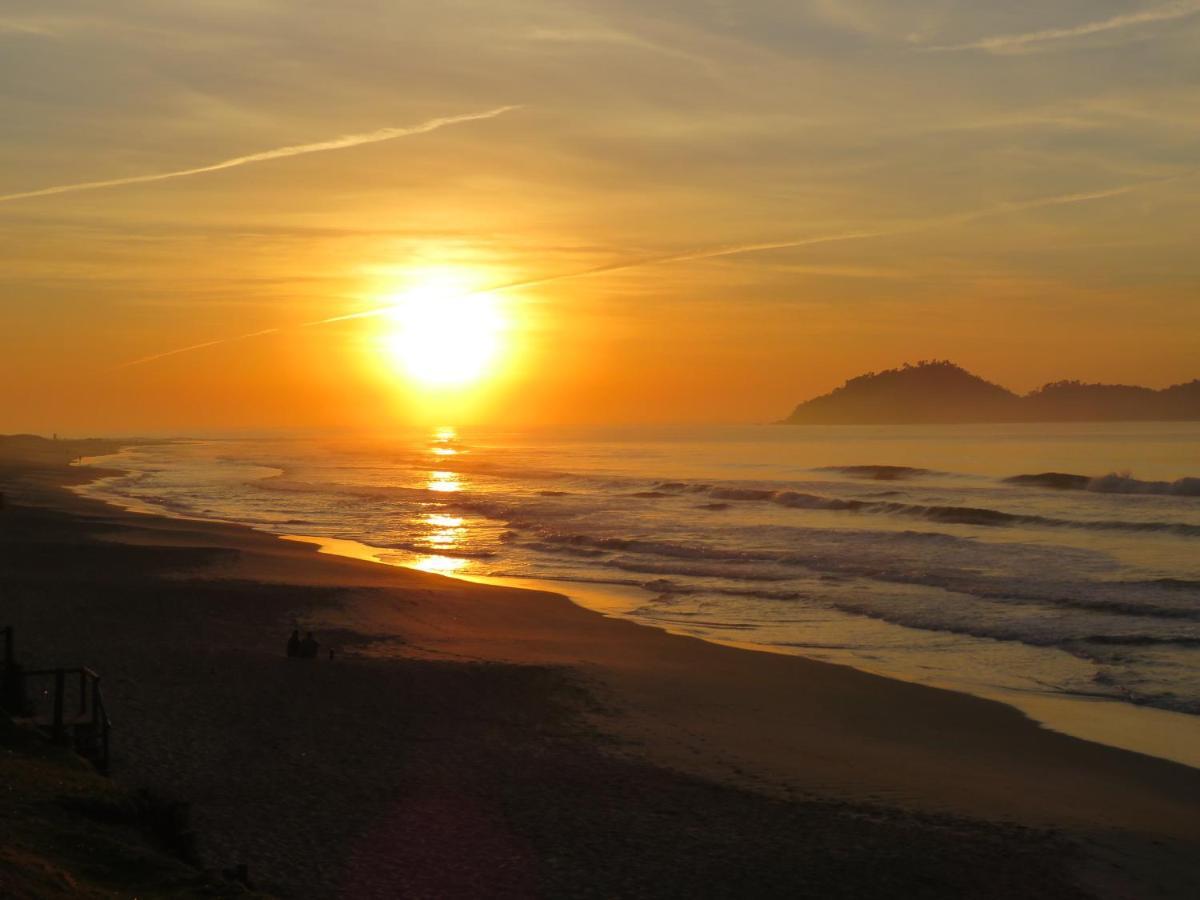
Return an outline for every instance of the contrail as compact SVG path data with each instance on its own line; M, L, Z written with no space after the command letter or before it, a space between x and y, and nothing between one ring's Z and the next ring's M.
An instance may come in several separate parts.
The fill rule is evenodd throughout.
M946 52L970 50L1001 51L1035 44L1084 36L1116 30L1143 24L1181 19L1200 12L1200 3L1195 0L1175 0L1164 5L1136 12L1117 15L1109 18L1064 28L1047 29L1028 33L993 36L961 44L924 48L929 51L942 51Z
M1025 201L1010 201L982 209L930 219L888 229L853 231L779 241L719 246L666 255L643 257L580 270L501 284L475 291L472 295L490 294L645 267L841 242L896 236L954 224L961 224L1022 211L1100 200L1127 194L1152 185L1185 178L1200 171L1193 169L1181 173L1108 189L1043 197ZM179 354L281 332L288 329L281 326L246 334L212 340L143 357L118 365L115 369L129 368ZM297 324L289 327L295 330L388 315L398 307L394 304Z
M765 243L730 245L700 249L675 254L651 256L617 262L568 273L563 273L497 285L473 293L486 294L537 286L562 280L574 279L651 266L773 250L795 248L820 244L864 239L882 236L893 232L875 231L858 231ZM350 318L368 317L379 313L375 310L338 317L333 321L339 321ZM381 312L385 312L395 307L384 307Z
M577 271L506 283L472 292L472 296L489 294L531 287L549 283L656 265L820 244L882 236L896 232L851 232L789 241L728 246L698 250L677 254L646 257L603 265ZM137 366L173 356L224 344L233 343L281 332L287 329L281 326L227 338L219 338L158 353L128 361L114 366L116 370ZM296 330L383 316L397 309L394 304L292 325L289 329Z
M868 238L898 233L898 231L852 232L779 242L727 246L698 250L677 254L647 257L608 264L577 271L506 283L472 292L472 296L489 294L531 287L549 283L656 265L765 251ZM227 338L221 338L145 356L117 365L115 369L129 368L169 357L228 343L232 343L281 332L288 329L281 326ZM291 330L296 330L383 316L397 309L394 304L288 326Z
M232 343L281 332L286 329L282 327L273 327L258 331L233 337L216 339L146 356L117 365L113 369L123 369L148 363L168 357L199 350L214 346Z
M382 128L371 132L347 135L319 142L283 147L229 159L203 166L168 172L89 182L60 185L0 196L0 203L30 198L159 181L207 173L272 160L307 154L348 148L431 132L455 124L494 118L520 107L516 106L505 106L483 112L435 118L414 126Z

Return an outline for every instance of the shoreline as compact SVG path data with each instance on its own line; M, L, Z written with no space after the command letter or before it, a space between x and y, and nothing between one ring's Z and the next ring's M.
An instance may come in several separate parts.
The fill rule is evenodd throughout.
M817 662L849 667L858 671L899 682L948 690L968 696L1001 703L1016 710L1040 726L1054 732L1104 746L1138 753L1200 770L1200 717L1103 698L1065 695L1039 695L996 687L990 690L971 689L971 685L950 680L920 680L888 668L867 666L847 655L845 659L817 659L802 652L769 644L715 640L658 624L626 619L640 626L704 642L754 652L798 657ZM608 616L624 618L619 610L635 605L633 598L623 599L617 585L559 582L546 579L481 576L444 575L454 580L559 594L581 608ZM413 568L379 558L387 551L356 540L287 533L280 538L318 546L319 552L405 569ZM1092 714L1103 711L1099 720Z
M715 640L658 624L626 619L641 626L718 645L846 666L861 672L901 682L943 689L1009 706L1047 730L1114 748L1138 753L1200 769L1200 717L1110 699L1080 695L1040 695L997 686L981 688L970 683L948 679L927 679L889 667L868 665L847 652L834 659L820 659L771 644ZM92 481L73 486L72 491L124 511L188 521L233 524L286 540L318 546L318 552L413 571L423 570L381 558L389 551L358 540L294 533L288 535L250 524L176 514L145 504L119 502L116 498L86 492ZM610 616L637 604L623 599L619 585L561 582L544 579L444 574L448 578L466 583L489 584L559 594L581 608Z
M603 616L552 594L493 587L325 554L249 527L130 513L51 485L36 492L35 505L89 533L100 528L105 572L126 552L147 550L150 560L195 555L201 563L167 579L183 578L181 590L218 590L219 604L187 607L195 629L224 628L218 648L192 662L186 651L178 663L189 671L216 652L232 676L244 666L272 684L280 679L276 633L262 634L242 620L282 624L299 603L304 622L359 650L343 663L312 670L367 682L425 664L516 667L521 672L565 672L593 699L583 702L584 719L616 757L784 803L880 804L918 816L964 816L973 821L1061 830L1101 864L1121 866L1136 883L1167 885L1165 895L1189 896L1197 881L1196 852L1200 847L1200 772L1188 767L1046 731L1010 707L947 690L917 685L799 656L750 652ZM129 607L133 619L90 618L97 635L75 634L64 644L89 650L133 698L124 718L150 741L128 761L162 773L162 758L189 758L212 740L211 725L176 719L163 723L139 720L137 666L161 665L161 649L112 629L142 627L162 586ZM197 758L198 771L181 781L203 797L219 775ZM146 628L178 628L173 610L162 610ZM214 830L240 828L232 812L223 817L216 810ZM378 748L382 766L396 748L394 736ZM116 573L138 591L145 575ZM283 713L256 700L254 709L270 718ZM211 719L236 714L220 705L203 714ZM56 483L70 482L81 473L63 470ZM314 735L312 740L343 740L336 735ZM200 698L187 703L228 703ZM219 666L204 678L223 676Z

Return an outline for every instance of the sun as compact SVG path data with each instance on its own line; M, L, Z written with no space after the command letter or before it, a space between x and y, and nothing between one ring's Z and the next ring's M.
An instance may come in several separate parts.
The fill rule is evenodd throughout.
M506 323L497 298L490 294L473 292L466 278L453 272L423 273L405 290L392 298L394 305L387 316L383 341L385 352L395 367L413 380L429 387L463 387L479 381L492 369L501 351Z

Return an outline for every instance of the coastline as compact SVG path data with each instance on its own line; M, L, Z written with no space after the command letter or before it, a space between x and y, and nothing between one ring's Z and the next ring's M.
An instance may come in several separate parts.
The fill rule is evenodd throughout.
M691 640L756 653L802 658L817 665L843 666L864 674L899 683L928 687L1005 705L1052 732L1118 750L1129 751L1200 770L1200 722L1184 714L1099 699L1080 697L1023 697L1014 691L977 691L956 683L927 683L895 673L873 670L849 660L832 663L764 644L713 641L655 624L634 622L636 626ZM617 586L559 583L543 580L473 576L435 575L465 584L480 584L555 595L582 609L613 618L620 608L635 606L637 600L621 597ZM316 546L317 552L410 572L421 571L379 558L387 551L356 540L299 534L279 534L239 522L238 526L283 540ZM152 508L122 507L106 497L100 501L128 512L198 522L219 523L215 520L165 514ZM1162 733L1164 727L1183 728L1195 741L1171 738ZM1099 722L1086 714L1098 706L1115 719ZM89 482L82 482L71 489L78 494Z
M949 815L1040 829L1063 829L1092 855L1119 861L1136 884L1152 878L1184 897L1197 876L1193 854L1200 845L1200 771L1045 731L1010 707L952 692L915 685L797 656L756 653L684 637L590 612L557 595L481 586L427 574L327 555L249 528L128 513L44 484L18 501L80 523L84 534L99 529L112 557L114 547L172 549L187 560L170 562L168 577L185 586L199 578L234 594L243 583L290 594L275 610L254 610L259 622L285 622L294 592L314 595L303 607L303 621L349 648L347 666L382 678L378 663L449 660L532 671L565 671L592 699L581 704L587 723L615 756L778 800L850 804L881 804L923 815ZM275 677L278 634L241 634L240 604L229 602L214 610L197 605L191 622L207 629L212 615L228 630L224 649ZM141 724L155 738L127 762L162 772L153 755L191 753L169 727ZM72 636L76 651L103 636L111 624L93 616L97 634ZM143 597L135 612L144 616L149 601Z
M862 643L854 631L860 624L844 625L845 634L818 628L814 633L772 634L759 641L731 629L692 629L685 618L640 615L636 608L656 602L655 594L631 585L589 581L498 578L475 574L477 565L454 571L401 560L393 548L407 545L404 537L376 531L359 532L357 540L326 537L317 525L298 518L282 524L265 511L243 520L238 517L238 506L215 506L225 512L208 519L189 511L188 501L167 494L155 504L104 487L105 479L82 491L119 508L189 520L235 522L267 533L314 543L343 556L439 573L462 581L520 587L563 594L584 608L622 616L643 625L755 651L791 655L843 665L883 677L943 688L1007 704L1049 729L1083 739L1200 768L1200 717L1158 706L1153 697L1143 704L1137 690L1123 690L1096 657L1042 644L1034 632L1032 645L1042 657L1028 660L1022 654L1031 648L1025 642L994 638L995 629L960 631L953 615L944 632L937 629L938 609L932 610L932 625L909 632L903 621L866 605L869 620L877 615L895 635L866 632L873 639ZM961 640L952 654L925 645L933 633ZM98 464L123 467L120 453ZM986 567L987 562L968 557L967 563ZM1106 635L1107 622L1091 626ZM863 620L863 625L874 628L875 622Z
M870 666L846 653L846 659L817 660L798 649L791 650L770 644L720 641L694 635L656 623L636 622L639 626L751 652L801 657L816 662L842 666L890 680L943 689L981 699L998 702L1018 711L1040 726L1063 735L1180 764L1200 770L1200 717L1101 698L1063 695L1040 695L999 688L986 689L950 680L924 681L915 674ZM454 580L560 594L579 607L608 616L619 616L621 612L638 606L645 600L623 595L617 585L592 585L525 578L449 575ZM407 568L380 558L387 551L359 541L289 533L280 538L318 546L319 552L400 568Z

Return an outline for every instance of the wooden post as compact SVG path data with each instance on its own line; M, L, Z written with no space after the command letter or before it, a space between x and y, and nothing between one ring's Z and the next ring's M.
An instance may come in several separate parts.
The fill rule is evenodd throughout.
M97 767L101 774L109 775L109 725L100 690L100 679L97 675L93 680L92 714L100 739L100 756Z
M81 718L87 713L87 673L86 669L81 668L79 674L79 717Z
M0 667L0 710L5 710L16 715L21 712L19 698L21 693L20 678L13 655L13 626L5 626L2 630L4 634L4 649L5 653L2 667Z
M63 707L65 684L65 671L61 669L55 669L55 687L53 716L52 737L54 741L61 742L64 737Z

